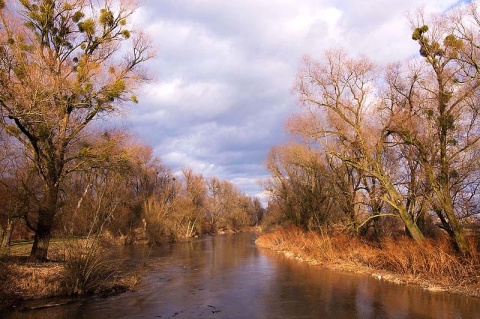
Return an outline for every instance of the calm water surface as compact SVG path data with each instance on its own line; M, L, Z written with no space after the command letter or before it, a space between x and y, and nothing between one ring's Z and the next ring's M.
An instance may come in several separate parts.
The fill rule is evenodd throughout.
M133 261L131 266L145 264L142 282L137 287L137 291L106 298L96 298L59 307L27 311L19 311L9 314L5 318L37 319L42 318L54 319L61 318L85 319L146 318L337 318L480 318L480 299L440 293L430 293L418 288L386 283L370 277L331 271L286 258L280 254L256 247L254 243L255 234L241 234L233 236L220 236L204 238L194 242L154 248L152 252L145 246L127 247L123 253Z

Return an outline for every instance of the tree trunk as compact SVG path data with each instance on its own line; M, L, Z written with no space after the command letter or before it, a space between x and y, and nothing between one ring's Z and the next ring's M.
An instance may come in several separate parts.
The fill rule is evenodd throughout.
M30 256L32 260L42 261L46 261L48 256L48 251L51 234L53 226L53 213L40 210L38 219L39 217L38 223Z
M449 154L448 148L449 132L453 130L451 110L453 107L447 108L450 99L450 95L446 93L443 75L444 70L434 66L434 69L437 75L439 92L439 101L438 105L439 115L438 119L439 127L438 131L439 135L440 161L440 172L437 178L439 185L438 195L449 224L450 228L453 232L453 238L451 238L455 247L462 254L466 256L470 254L469 246L465 238L464 231L455 213L454 205L450 189L451 169L451 164L452 158Z
M7 247L10 245L10 241L13 229L14 223L13 219L8 218L7 223L4 231L2 235L1 247Z
M423 234L416 223L415 222L412 217L407 211L406 209L402 207L402 208L398 209L399 214L404 224L413 240L418 243L422 243L423 242L425 238Z
M470 249L465 237L464 230L462 226L458 220L457 216L455 215L453 203L448 186L443 186L442 192L444 193L444 202L443 208L445 213L448 218L448 222L453 233L449 233L450 236L455 248L462 254L467 257L470 253Z
M54 219L57 209L58 204L57 201L58 195L58 191L55 187L51 187L48 191L45 201L45 206L38 209L38 219L35 231L34 243L33 243L31 252L30 259L40 261L47 261L49 244L54 223Z
M423 243L425 238L418 226L415 222L413 218L407 210L406 207L401 204L402 202L401 197L391 183L385 183L385 187L386 191L390 198L389 203L392 207L396 209L405 226L413 240L419 244Z
M47 261L48 251L51 234L51 232L46 230L47 231L41 232L43 233L36 232L35 237L30 256L30 259L37 261Z

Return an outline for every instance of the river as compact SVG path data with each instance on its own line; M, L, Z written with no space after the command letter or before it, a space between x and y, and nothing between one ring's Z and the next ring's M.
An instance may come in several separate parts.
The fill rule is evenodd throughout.
M131 267L142 265L142 280L135 291L114 296L93 298L57 307L26 311L15 311L4 318L35 319L41 318L58 319L175 318L323 318L396 318L400 319L415 318L480 318L480 299L442 293L429 292L417 287L388 283L369 276L338 272L311 265L287 258L281 254L254 246L255 235L250 233L208 237L191 242L158 247L152 250L146 246L127 246L123 252L129 258Z

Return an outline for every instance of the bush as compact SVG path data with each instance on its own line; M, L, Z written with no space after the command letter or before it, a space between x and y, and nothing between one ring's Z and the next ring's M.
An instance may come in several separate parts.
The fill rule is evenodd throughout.
M64 283L69 294L74 295L78 295L92 293L97 293L104 289L107 282L111 280L116 271L112 266L112 261L107 258L106 249L102 247L98 239L87 239L85 240L73 240L68 243L65 253L65 258Z

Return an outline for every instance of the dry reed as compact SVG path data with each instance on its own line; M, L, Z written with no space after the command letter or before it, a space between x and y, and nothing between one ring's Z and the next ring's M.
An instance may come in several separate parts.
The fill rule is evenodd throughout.
M476 249L469 258L462 257L456 254L446 239L432 240L426 240L424 245L419 245L407 238L397 240L389 239L384 240L379 244L374 245L356 238L340 234L332 236L319 234L314 232L305 232L293 226L260 236L257 240L258 246L285 252L298 258L316 264L322 264L346 270L372 273L383 272L396 281L419 283L429 286L441 286L445 288L466 289L470 290L470 294L478 295L480 291L480 279L477 275L480 263L479 254Z
M58 240L52 241L49 257L52 261L44 263L30 262L28 256L32 242L19 244L0 251L2 255L0 259L0 311L22 300L37 299L42 298L89 293L112 294L128 290L132 290L139 281L139 275L129 270L118 272L119 261L110 256L97 240L91 239L72 239L68 240Z

